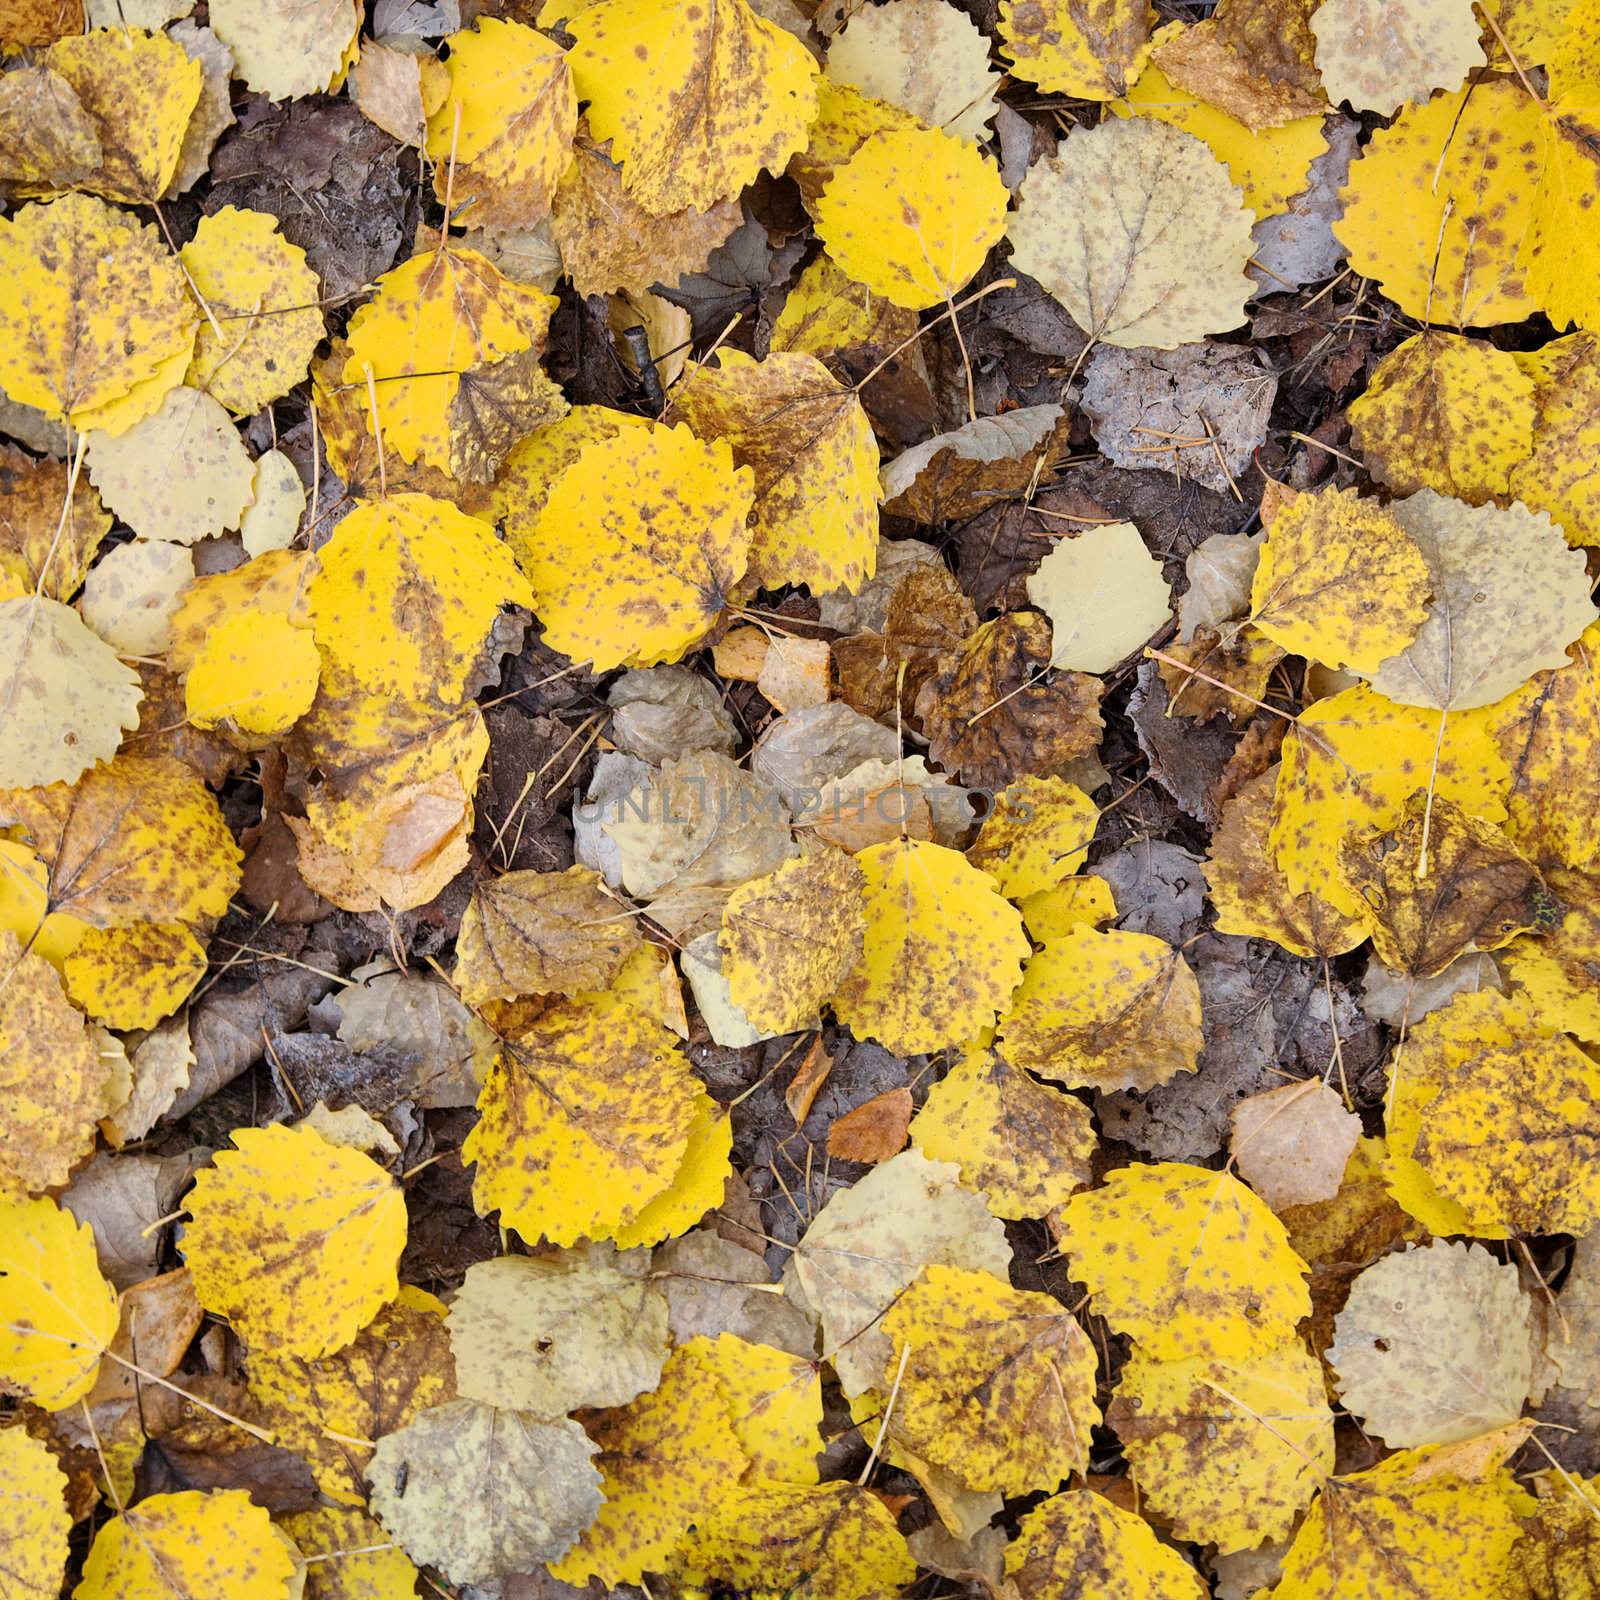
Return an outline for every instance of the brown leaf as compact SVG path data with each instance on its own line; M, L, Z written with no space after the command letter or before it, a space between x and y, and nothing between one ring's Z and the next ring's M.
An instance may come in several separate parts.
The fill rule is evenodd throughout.
M916 714L928 737L933 759L969 784L1001 789L1024 774L1059 775L1077 758L1097 748L1103 725L1098 706L1105 687L1099 679L1084 674L1049 671L1051 628L1038 612L1010 613L983 625L955 652L942 658L937 673L924 684L916 703Z
M1211 18L1175 34L1152 52L1152 60L1171 81L1258 131L1326 110L1326 98L1315 63L1315 39L1308 24L1318 0L1221 0Z
M119 1300L120 1322L111 1349L122 1361L106 1360L87 1402L92 1408L108 1402L135 1403L141 1392L139 1376L127 1362L159 1377L167 1377L177 1370L205 1317L195 1295L187 1268L147 1279L125 1290Z
M897 706L908 716L923 683L937 670L941 657L958 649L979 625L976 612L951 573L943 565L912 564L894 587L888 606L886 630L859 634L836 642L833 651L842 699L864 714L892 724Z
M971 517L1041 481L1050 481L1049 461L1066 453L1071 421L1059 405L1040 405L981 418L913 447L888 464L883 473L885 511L929 524Z
M1332 1199L1338 1193L1347 1163L1361 1135L1361 1120L1346 1109L1338 1094L1319 1079L1308 1079L1251 1096L1233 1107L1231 1152L1240 1174L1275 1211Z
M448 413L451 476L471 483L490 484L512 447L529 434L564 417L569 408L563 394L542 369L539 349L530 349L463 372Z
M812 1043L784 1093L785 1102L797 1127L804 1123L812 1105L827 1079L833 1064L819 1034Z
M913 1107L910 1088L900 1087L881 1094L856 1107L833 1123L826 1138L829 1155L842 1159L868 1163L884 1162L904 1148Z
M1250 702L1262 700L1272 673L1287 652L1246 623L1218 629L1198 626L1191 642L1169 641L1164 653L1174 659L1158 661L1159 671L1168 691L1170 712L1204 722L1225 715L1233 723L1247 722L1256 715L1257 707Z
M97 124L68 81L48 67L41 65L12 68L0 81L0 187L22 184L47 190L71 188L93 175L101 163L101 144Z

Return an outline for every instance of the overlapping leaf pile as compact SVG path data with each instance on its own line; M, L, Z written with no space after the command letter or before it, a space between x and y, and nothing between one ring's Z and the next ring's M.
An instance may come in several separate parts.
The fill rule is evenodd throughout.
M1591 0L1224 0L1164 23L1140 0L841 0L439 0L13 0L0 33L0 1129L0 1590L12 1600L330 1600L625 1593L862 1599L960 1590L1026 1600L1273 1595L1279 1600L1575 1600L1600 1586L1600 623L1589 576L1600 520L1600 8Z

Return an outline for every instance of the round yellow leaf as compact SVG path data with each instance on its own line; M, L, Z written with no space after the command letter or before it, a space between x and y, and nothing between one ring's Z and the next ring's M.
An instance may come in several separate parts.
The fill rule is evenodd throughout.
M253 1502L244 1490L189 1491L151 1495L107 1521L97 1533L73 1600L289 1600L290 1582L297 1565L295 1547L277 1532L267 1511Z
M283 238L274 215L229 206L202 217L191 240L179 252L193 286L212 315L201 317L188 380L238 415L247 417L286 393L306 377L314 349L324 334L320 280L307 264L305 251Z
M91 196L69 195L46 205L25 206L0 223L0 278L8 287L0 302L0 389L13 401L38 408L81 429L98 426L118 432L153 410L167 390L180 381L194 343L197 314L178 268L156 230Z
M183 1241L198 1300L208 1311L227 1318L248 1343L293 1354L321 1356L344 1347L398 1291L397 1267L407 1231L403 1194L388 1173L360 1151L332 1145L306 1125L235 1129L232 1150L223 1150L198 1175L187 1205L191 1219Z
M821 1449L822 1401L819 1363L764 1344L750 1343L730 1332L714 1338L698 1336L683 1343L681 1361L699 1364L725 1404L733 1433L751 1460L745 1480L814 1485L818 1480L817 1457Z
M816 226L830 256L851 278L904 307L917 311L953 297L975 274L1004 231L1007 194L996 167L970 145L932 128L875 134L835 171L815 206Z
M621 665L644 666L677 660L712 628L749 563L752 473L735 465L727 442L703 443L685 427L652 426L647 431L631 429L587 444L549 493L536 525L528 529L518 553L548 645L601 671Z
M701 1090L696 1096L685 1153L668 1187L639 1210L632 1220L609 1231L601 1230L596 1237L609 1237L619 1250L652 1246L688 1232L724 1200L727 1181L732 1175L732 1124L728 1113Z
M101 1357L118 1330L117 1296L100 1274L93 1232L52 1200L41 1198L18 1202L0 1201L0 1380L48 1411L60 1411L90 1391L98 1375Z
M366 1511L350 1507L319 1506L279 1517L278 1524L306 1559L304 1600L415 1600L419 1573L411 1560Z
M1192 1566L1171 1546L1162 1542L1147 1522L1086 1488L1057 1494L1037 1505L1020 1520L1017 1539L1005 1550L1005 1573L1023 1600L1126 1600L1135 1594L1141 1600L1202 1600L1209 1593Z
M1099 812L1093 801L1076 785L1054 777L1027 777L1005 789L996 799L967 855L969 861L990 874L1007 897L1016 900L1053 888L1083 865L1098 822Z
M114 929L90 929L65 960L62 970L68 994L87 1014L105 1026L119 1030L149 1029L183 1003L207 969L206 951L189 930L181 925L149 923Z
M835 1014L859 1036L871 1038L904 1055L966 1042L991 1024L1015 991L1029 946L1018 911L999 895L990 876L969 864L958 852L930 842L902 838L870 846L854 857L865 878L864 902L866 918L861 958L832 997Z
M68 1481L50 1448L17 1424L0 1431L0 1480L6 1484L6 1527L0 1534L0 1568L5 1574L7 1600L57 1600L64 1579L73 1520L66 1505Z
M207 729L229 721L247 736L270 738L286 733L314 702L320 673L320 659L311 630L295 626L282 614L257 615L242 611L223 619L209 631L184 683L187 713L196 725Z
M12 934L20 945L60 970L65 959L91 926L72 915L49 911L48 872L44 864L30 848L14 840L0 839L0 931Z
M1156 13L1145 0L1002 0L997 30L1004 55L1013 63L1013 75L1049 93L1099 101L1110 100L1123 93L1139 75L1149 52Z

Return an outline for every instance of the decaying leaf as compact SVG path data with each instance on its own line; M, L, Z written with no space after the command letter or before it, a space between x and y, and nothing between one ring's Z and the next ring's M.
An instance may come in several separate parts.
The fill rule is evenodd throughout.
M1006 1551L1006 1574L1024 1600L1050 1600L1062 1594L1073 1594L1076 1600L1106 1600L1135 1591L1151 1600L1198 1600L1207 1592L1197 1572L1170 1546L1161 1542L1145 1520L1085 1487L1056 1494L1031 1509L1020 1521L1018 1536Z
M1479 20L1472 7L1457 0L1405 0L1404 4L1380 7L1363 0L1324 0L1310 16L1310 28L1316 39L1315 62L1331 102L1390 116L1406 101L1426 101L1434 89L1457 89L1472 68L1483 63Z
M1015 75L1049 93L1063 93L1076 98L1107 101L1122 93L1137 76L1149 51L1155 12L1144 0L1003 0L997 30Z
M1348 1163L1361 1136L1361 1124L1326 1083L1309 1079L1245 1098L1230 1112L1232 1155L1241 1175L1274 1211L1330 1200L1337 1195Z

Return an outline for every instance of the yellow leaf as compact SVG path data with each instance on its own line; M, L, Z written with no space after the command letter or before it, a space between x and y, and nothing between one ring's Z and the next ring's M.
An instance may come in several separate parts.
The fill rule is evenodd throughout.
M68 84L97 128L103 156L95 171L81 184L111 200L148 205L163 197L174 175L190 118L200 99L202 70L177 41L160 32L146 33L143 28L117 26L57 40L44 55L44 64Z
M1003 232L1007 194L996 167L970 146L938 130L919 128L875 134L836 169L814 207L817 232L831 257L846 274L900 306L917 311L950 299L971 279Z
M1147 59L1156 13L1146 0L1002 0L997 30L1003 54L1013 63L1013 75L1050 93L1097 101L1113 100L1139 77Z
M649 429L649 419L595 405L576 406L562 418L534 430L514 446L501 466L493 492L493 508L497 519L503 524L507 541L520 564L526 564L541 513L553 487L576 461L584 446L599 440L610 439L626 429Z
M1342 841L1372 829L1393 827L1402 819L1409 796L1432 785L1435 795L1456 803L1468 814L1496 824L1506 818L1502 796L1510 786L1509 770L1492 737L1492 709L1453 714L1441 721L1437 712L1397 705L1362 684L1307 707L1284 742L1268 845L1292 892L1317 894L1346 917L1361 918L1362 905L1345 878L1341 861Z
M362 1510L350 1507L319 1506L281 1516L277 1522L306 1559L304 1600L413 1600L419 1575L410 1558L389 1540L381 1526Z
M557 183L568 163L577 122L577 100L565 52L539 32L518 22L483 16L475 28L448 37L449 93L428 119L425 147L434 164L434 188L442 203L448 191L466 227L496 230L529 230L549 214Z
M1100 1420L1095 1398L1097 1354L1066 1306L1047 1294L1015 1290L993 1275L930 1263L884 1316L883 1325L896 1354L881 1383L888 1386L899 1374L900 1388L889 1430L920 1457L956 1474L971 1487L1015 1495L1055 1486L1075 1472L1087 1472L1091 1432Z
M30 594L0 601L0 786L71 783L97 762L111 761L121 743L123 730L137 727L143 694L138 674L118 660L112 649L89 630L77 612L57 601Z
M556 300L537 289L512 282L482 255L467 249L443 248L414 256L379 277L375 297L355 314L347 328L348 349L341 380L366 394L370 370L383 446L411 462L421 460L448 474L451 470L450 412L465 373L526 351L541 350ZM362 406L368 429L372 426L370 403Z
M68 914L49 911L48 870L31 849L15 840L0 839L0 929L14 935L19 945L60 969L65 959L88 932L90 925Z
M1600 444L1600 427L1596 423L1596 407L1600 400L1600 346L1591 334L1579 333L1546 345L1537 354L1522 354L1517 359L1534 384L1536 413L1531 446L1511 469L1510 494L1531 509L1547 511L1574 544L1585 545L1600 541L1600 495L1590 464Z
M734 1174L731 1162L732 1132L730 1116L702 1091L697 1090L685 1153L668 1187L642 1207L630 1222L597 1231L597 1236L611 1239L620 1250L655 1245L686 1232L723 1201L727 1180Z
M1472 1573L1472 1585L1484 1595L1502 1592L1522 1528L1518 1519L1534 1509L1534 1503L1503 1470L1470 1479L1444 1467L1450 1445L1399 1452L1369 1470L1330 1478L1298 1530L1283 1563L1283 1576L1274 1592L1275 1600L1446 1600L1458 1600L1462 1573Z
M1171 616L1171 594L1159 560L1148 551L1134 523L1118 522L1089 528L1060 539L1026 583L1027 599L1050 617L1052 625L1051 666L1081 672L1103 674L1157 633Z
M1536 385L1515 354L1497 349L1488 342L1430 331L1408 339L1380 362L1362 395L1347 408L1354 437L1373 477L1403 495L1426 487L1473 505L1513 493L1513 479L1534 448ZM1529 499L1530 506L1555 510L1544 502Z
M1376 131L1350 170L1342 218L1333 225L1336 236L1347 248L1352 270L1378 281L1384 294L1408 315L1459 328L1520 321L1535 310L1517 250L1533 219L1535 185L1527 170L1539 168L1541 130L1538 108L1514 80L1491 78L1405 109L1390 127Z
M628 1223L671 1184L686 1152L696 1104L697 1084L673 1034L612 994L602 993L552 1007L505 1039L479 1097L480 1120L463 1147L463 1159L477 1163L473 1202L482 1215L498 1209L503 1223L531 1242L543 1237L556 1244L570 1244Z
M1243 270L1252 252L1252 217L1227 172L1198 138L1160 122L1135 117L1077 130L1029 172L1008 229L1016 267L1036 278L1094 340L1118 346L1168 349L1239 326L1254 286Z
M791 158L787 171L799 187L805 207L815 217L816 202L837 170L875 134L920 129L924 124L911 113L825 76L817 80L817 111L807 131L805 146Z
M840 851L825 847L787 862L767 876L754 879L736 889L723 909L719 942L723 957L722 973L734 1004L763 1032L775 1035L793 1031L814 1017L861 959L866 912L864 894L867 880L858 862Z
M0 931L0 1124L7 1132L0 1154L0 1196L34 1193L66 1183L72 1168L93 1150L95 1124L105 1108L110 1071L80 1013L69 1003L57 973L40 954L27 950L12 933Z
M1600 106L1596 102L1597 86L1584 83L1541 111L1538 129L1543 160L1532 221L1519 249L1518 262L1526 274L1527 289L1558 330L1575 323L1592 330L1600 330L1600 299L1592 281L1600 270L1600 235L1591 216L1600 197L1600 167L1593 148L1600 137Z
M116 1294L100 1275L93 1232L52 1200L43 1198L0 1202L0 1380L48 1411L60 1411L90 1391L97 1379L102 1354L116 1334L118 1322Z
M1072 929L1081 925L1096 926L1118 915L1111 887L1104 879L1091 874L1066 878L1052 888L1038 891L1022 898L1019 903L1030 938L1040 945L1064 936Z
M1411 643L1372 673L1373 688L1402 704L1460 711L1483 707L1519 688L1537 670L1566 666L1566 649L1600 614L1589 599L1589 583L1582 551L1571 550L1548 516L1517 505L1468 507L1425 489L1390 508L1426 559L1432 599L1425 622Z
M1320 1361L1295 1337L1243 1361L1200 1357L1162 1362L1137 1347L1124 1370L1106 1420L1121 1438L1138 1491L1176 1537L1212 1542L1224 1553L1253 1548L1265 1541L1284 1539L1334 1463L1333 1415L1328 1406Z
M1600 967L1600 891L1592 874L1553 869L1546 873L1547 884L1558 903L1559 919L1553 927L1514 942L1501 957L1521 999L1549 1028L1571 1033L1587 1043L1600 1043L1600 986L1594 978Z
M1007 1004L1018 983L1028 947L1019 913L996 892L993 879L968 863L958 852L926 841L903 839L873 845L855 855L855 862L865 876L864 904L866 917L861 958L833 995L835 1015L859 1036L875 1039L894 1051L907 1054L959 1044L979 1034Z
M42 594L48 598L68 603L80 588L99 545L113 523L83 472L72 483L67 463L35 458L9 445L0 446L0 561L8 557L21 562L19 593L31 593L42 576Z
M241 542L248 556L254 557L272 550L289 548L298 532L306 507L305 488L293 463L281 450L269 450L257 458L253 479L251 503L245 508L240 525Z
M817 1457L821 1450L822 1401L819 1363L764 1344L751 1343L729 1332L714 1338L699 1336L685 1342L678 1360L702 1367L702 1383L709 1383L721 1397L734 1435L749 1458L745 1481L809 1485L818 1482Z
M532 604L532 597L511 556L487 525L444 502L409 493L353 510L318 553L318 567L306 590L306 608L320 650L369 692L415 700L433 698L451 706L461 699L503 604Z
M257 617L294 614L313 564L307 552L282 549L269 551L230 570L197 578L185 591L172 620L172 642L168 654L171 670L181 674L192 670L208 633L230 615L247 612Z
M643 207L658 215L691 207L701 210L740 193L763 170L777 172L802 144L817 105L814 61L798 39L756 13L745 0L720 0L716 7L684 5L678 0L599 0L571 19L570 30L577 42L569 58L578 98L588 102L587 116L594 138L609 142L628 190Z
M455 1379L442 1302L420 1289L402 1285L396 1298L380 1310L355 1339L333 1354L312 1358L277 1349L253 1348L245 1371L251 1397L282 1445L308 1460L321 1492L342 1506L358 1506L367 1498L362 1473L372 1451L368 1442L398 1432L423 1410L455 1397Z
M1473 68L1484 65L1478 16L1468 0L1415 0L1379 7L1366 0L1324 0L1311 15L1310 25L1317 42L1315 57L1330 103L1391 116L1406 102L1426 102L1435 89L1456 90Z
M304 1124L295 1127L239 1128L231 1136L235 1148L221 1151L198 1175L187 1204L191 1220L185 1235L185 1253L199 1301L208 1311L227 1318L247 1343L296 1355L323 1356L346 1346L398 1292L397 1265L405 1242L406 1216L403 1194L388 1173L359 1151L332 1145Z
M1595 1479L1581 1480L1564 1473L1560 1478L1539 1479L1539 1499L1536 1519L1524 1525L1525 1532L1513 1551L1512 1570L1506 1592L1511 1600L1592 1600L1600 1570L1600 1553L1595 1547L1600 1498Z
M758 362L735 349L719 351L718 366L694 365L673 392L673 410L705 441L726 440L737 466L751 470L754 490L748 575L759 586L775 589L787 584L805 584L816 594L842 589L854 594L875 569L878 531L878 447L859 397L836 380L816 357L801 353L775 353Z
M73 1600L200 1600L200 1596L225 1596L227 1600L289 1600L298 1552L274 1527L270 1515L241 1489L204 1492L195 1490L151 1495L105 1522L96 1535Z
M124 656L160 656L170 644L170 623L183 591L194 578L193 555L186 547L156 539L139 539L110 549L87 576L79 613L100 638Z
M230 417L216 398L181 385L167 392L155 412L118 435L96 432L89 435L87 471L108 508L140 534L189 544L237 527L251 493L254 467ZM153 460L163 463L160 473L150 470Z
M1311 164L1329 148L1320 114L1297 118L1282 125L1256 131L1203 98L1176 86L1154 62L1146 65L1123 99L1111 101L1113 115L1150 117L1188 133L1201 140L1224 167L1257 221L1289 211L1292 200L1307 188ZM1173 31L1170 27L1157 35L1157 42Z
M183 1003L207 969L205 949L188 929L180 925L147 923L116 929L90 929L63 962L62 972L68 994L87 1014L105 1026L120 1030L149 1029Z
M550 490L536 524L527 530L517 550L549 646L600 670L675 661L710 630L746 569L750 546L751 472L735 465L728 443L705 444L685 428L654 425L589 442Z
M1180 953L1155 936L1118 930L1102 932L1081 924L1046 945L1029 960L1012 1004L1000 1022L999 1043L1014 1064L1071 1087L1091 1087L1104 1091L1130 1088L1145 1091L1197 1066L1202 1039L1200 994L1194 975Z
M248 416L283 395L306 377L311 356L324 334L320 280L307 264L305 251L283 238L276 218L268 213L226 207L202 217L192 239L179 252L193 287L212 316L201 315L189 380L239 416Z
M229 722L250 741L274 739L284 734L309 710L315 698L320 674L320 659L311 630L293 625L285 615L242 612L224 618L209 630L185 680L185 706L193 723L207 729Z
M750 1463L721 1405L706 1405L705 1384L710 1375L695 1352L680 1349L665 1365L658 1388L591 1420L590 1431L598 1446L604 1501L598 1515L566 1556L550 1563L550 1571L563 1582L579 1584L596 1575L604 1584L637 1583L646 1571L660 1571L685 1534L724 1501Z
M9 287L0 309L0 390L17 403L33 406L82 430L95 426L117 433L154 410L167 390L181 381L193 347L197 316L180 272L154 228L140 225L126 213L89 196L69 195L47 205L25 206L0 224L0 275Z
M964 1185L983 1194L995 1215L1015 1219L1043 1217L1092 1180L1096 1142L1089 1110L1079 1099L1039 1083L995 1049L969 1048L951 1071L931 1088L909 1131L913 1145L929 1158L959 1164Z
M1194 1569L1174 1548L1161 1542L1147 1522L1086 1488L1057 1494L1035 1506L1020 1519L1017 1539L1006 1549L1005 1573L1023 1600L1121 1600L1136 1594L1143 1600L1202 1600L1208 1592Z
M351 0L218 0L211 12L211 27L234 55L234 74L250 88L276 101L336 90L357 47L362 8Z
M1369 674L1416 639L1425 618L1430 573L1426 556L1408 527L1375 501L1362 501L1353 490L1332 489L1297 495L1272 514L1251 589L1252 625L1286 650L1330 666Z
M1311 1310L1304 1263L1290 1247L1285 1227L1260 1199L1230 1174L1170 1162L1117 1169L1101 1187L1071 1198L1060 1214L1059 1239L1075 1279L1088 1285L1098 1310L1117 1331L1128 1333L1151 1360L1241 1359L1263 1354L1292 1338L1295 1324Z
M65 1503L69 1482L49 1447L15 1424L0 1433L0 1474L7 1486L8 1511L6 1532L0 1538L0 1562L6 1574L8 1600L56 1600L63 1586L73 1520Z
M223 915L239 882L240 853L208 788L190 769L172 758L123 756L89 771L74 787L63 784L0 793L0 825L20 827L48 868L50 905L100 927L123 927L146 922L194 923Z

